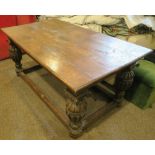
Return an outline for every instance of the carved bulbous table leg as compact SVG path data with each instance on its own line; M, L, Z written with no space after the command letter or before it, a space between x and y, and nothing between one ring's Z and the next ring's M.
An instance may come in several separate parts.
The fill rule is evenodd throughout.
M125 91L130 88L133 82L134 78L134 71L132 70L134 66L132 66L128 68L119 73L116 77L114 85L116 92L115 91L115 96L114 101L118 104L116 105L120 106L122 101L125 94Z
M84 96L82 96L76 97L70 94L71 95L67 95L70 97L67 97L66 112L66 113L68 116L70 121L69 125L70 129L70 136L74 138L75 138L79 137L82 133L83 127L83 122L82 122L85 115L86 114L87 104L85 100Z
M16 71L16 72L18 76L21 71L22 73L22 63L21 65L22 54L21 50L10 40L9 41L10 49L9 47L10 55L10 56L15 63Z

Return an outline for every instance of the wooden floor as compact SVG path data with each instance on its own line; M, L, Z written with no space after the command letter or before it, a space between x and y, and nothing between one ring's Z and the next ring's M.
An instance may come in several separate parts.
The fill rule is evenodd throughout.
M0 89L1 90L0 97L0 139L71 139L68 134L67 130L55 116L38 97L21 78L17 77L14 71L14 63L10 60L0 61L0 82L1 80ZM123 106L120 108L114 109L110 112L105 115L99 120L78 139L145 139L155 139L155 106L151 109L142 110L137 107L131 103L124 101ZM58 81L57 81L52 77L47 75L46 70L40 70L29 75L47 94L54 104L55 104L64 110L65 106L65 99L59 94L63 94L63 88ZM93 98L88 98L89 102L88 111L91 112L100 106L104 104L103 96L98 95L95 92L94 95L97 99L95 102ZM23 61L26 66L30 66L34 64L34 63L28 56L24 56L24 61Z

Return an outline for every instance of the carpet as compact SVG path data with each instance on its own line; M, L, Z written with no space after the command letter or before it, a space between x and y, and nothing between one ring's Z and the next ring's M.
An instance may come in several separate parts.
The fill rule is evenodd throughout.
M61 123L50 110L38 97L31 89L21 78L16 76L14 69L14 63L9 59L0 62L0 82L1 80L0 89L0 139L19 140L17 139L32 140L34 139L39 140L58 140L73 139L69 137L67 129ZM155 107L142 110L137 107L133 104L126 101L125 100L122 107L110 112L105 116L99 120L92 126L90 130L86 131L79 139L84 140L91 140L100 139L104 140L125 139L155 139ZM44 68L39 71L33 72L30 76L47 94L57 106L59 104L60 108L65 109L65 102L62 96L58 95L57 91L62 91L63 89L59 82L52 77L46 76ZM35 62L25 55L23 57L23 62L24 66L31 66ZM92 109L99 105L100 100L96 102L92 99L89 100L92 102L91 106L95 106Z

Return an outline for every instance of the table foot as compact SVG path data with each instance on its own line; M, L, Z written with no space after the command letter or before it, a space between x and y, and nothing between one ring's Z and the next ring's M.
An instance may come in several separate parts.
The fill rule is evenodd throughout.
M21 73L23 69L22 68L21 59L22 61L22 53L20 49L10 40L9 41L10 49L9 47L10 55L11 59L15 62L16 72L19 77L20 71Z
M134 78L134 74L133 67L135 66L129 66L131 67L127 68L118 74L117 73L114 85L115 89L115 93L114 102L118 105L116 106L120 107L125 94L125 91L130 88L133 82Z
M66 108L66 113L69 118L70 122L69 123L69 128L70 136L74 138L76 138L82 135L83 131L83 119L85 116L87 108L87 104L85 100L85 96L84 95L80 96L73 96L73 95L68 93Z

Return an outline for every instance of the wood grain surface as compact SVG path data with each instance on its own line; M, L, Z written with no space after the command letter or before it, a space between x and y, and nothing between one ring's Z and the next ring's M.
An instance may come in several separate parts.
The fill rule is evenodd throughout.
M152 51L152 50L115 38L88 30L56 19L49 20L51 21L35 22L35 23L18 26L11 27L1 29L6 33L10 39L16 43L18 47L22 48L25 52L50 72L61 81L75 94L87 87L98 82L103 79L107 76L114 73L131 64Z

